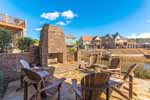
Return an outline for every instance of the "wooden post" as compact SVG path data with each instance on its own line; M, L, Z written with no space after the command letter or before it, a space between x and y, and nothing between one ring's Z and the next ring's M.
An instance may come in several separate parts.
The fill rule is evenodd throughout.
M129 75L129 96L131 100L132 100L133 96L133 76L131 75Z

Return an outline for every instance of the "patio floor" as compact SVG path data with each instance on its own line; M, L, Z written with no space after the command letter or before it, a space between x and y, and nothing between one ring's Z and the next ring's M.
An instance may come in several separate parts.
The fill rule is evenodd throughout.
M74 70L77 68L76 64L67 64L63 65L61 64L57 64L59 65L54 65L56 66L55 68L55 72L54 74L55 78L51 79L53 78L49 79L52 80L56 78L60 78L65 77L66 79L66 80L62 86L61 91L61 100L75 100L75 95L72 89L71 83L71 79L77 79L79 83L81 79L81 78L87 74L81 72L77 70ZM137 93L139 95L133 100L150 100L150 87L149 83L150 85L150 80L143 80L135 78L134 79L135 82L134 89ZM4 97L3 100L23 100L23 90L22 90L18 92L14 91L19 87L19 81L14 81L16 82L11 82L8 87ZM115 93L112 93L113 97L111 97L111 100L126 100L124 99ZM29 98L34 92L34 90L32 86L30 86L29 90L30 94L29 92ZM49 99L51 100L55 100L55 96L53 99ZM116 97L118 98L115 98Z

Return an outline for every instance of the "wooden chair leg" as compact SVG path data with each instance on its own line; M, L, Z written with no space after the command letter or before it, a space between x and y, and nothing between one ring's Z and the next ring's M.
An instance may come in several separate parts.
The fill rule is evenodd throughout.
M20 87L16 89L16 93L17 92L25 87L24 86L23 80L24 76L22 75L21 74L20 81Z
M125 86L123 88L128 91L129 91L129 88ZM134 90L133 92L133 95L136 96L137 96L137 94Z
M22 82L24 83L24 100L28 100L28 85L26 81Z
M58 100L60 100L60 89L62 84L61 83L58 87Z
M133 96L133 78L130 74L129 79L129 96L131 100L132 100Z
M130 97L129 97L126 95L121 92L123 91L119 91L121 90L114 88L116 87L112 87L112 89L123 97L127 99L125 100L131 100Z
M42 92L39 92L41 88L41 83L36 84L37 86L37 91L36 100L42 100L41 93Z
M22 74L21 76L20 83L20 87L23 87L23 80L24 76Z
M75 100L78 100L77 94L75 94Z
M110 93L109 90L111 89L107 88L106 91L106 100L109 100L110 99L110 95L108 94Z

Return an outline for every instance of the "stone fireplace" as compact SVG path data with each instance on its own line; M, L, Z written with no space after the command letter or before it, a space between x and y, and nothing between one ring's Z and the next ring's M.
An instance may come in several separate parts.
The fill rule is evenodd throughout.
M48 64L57 63L63 63L63 53L50 53L48 57Z
M63 29L59 28L61 27L54 26L47 24L45 25L44 26L41 32L40 41L40 52L41 62L42 66L46 66L53 63L65 63L67 58L66 51L65 37Z

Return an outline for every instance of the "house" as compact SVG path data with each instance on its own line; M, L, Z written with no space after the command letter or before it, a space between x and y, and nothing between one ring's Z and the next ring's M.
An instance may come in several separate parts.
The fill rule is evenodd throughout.
M91 42L91 47L95 49L99 49L102 48L102 38L98 36L97 36L93 37L93 38Z
M65 36L65 41L68 48L74 48L76 46L76 42L77 40L75 36L76 35L70 34Z
M150 48L150 39L148 38L138 38L134 39L128 39L128 48Z
M103 47L109 49L107 48L111 49L115 48L115 42L114 38L112 34L108 34L104 36L102 40L102 43Z
M127 39L126 39L123 37L117 32L117 33L113 35L115 46L115 48L126 48L127 44Z
M132 41L129 42L128 40L126 48L139 48L143 46L139 43Z
M0 13L0 27L11 31L13 33L12 36L12 44L14 48L17 46L17 40L16 42L17 38L18 38L26 36L25 35L26 28L26 24L25 20L10 16L9 16L5 14Z
M91 44L93 37L91 36L82 36L79 41L80 43L80 48L86 49L91 48Z
M107 35L103 37L103 44L104 48L110 48L108 49L119 48L126 48L127 46L127 39L126 39L123 37L117 32L118 33L113 34L115 35L109 34L107 34Z

